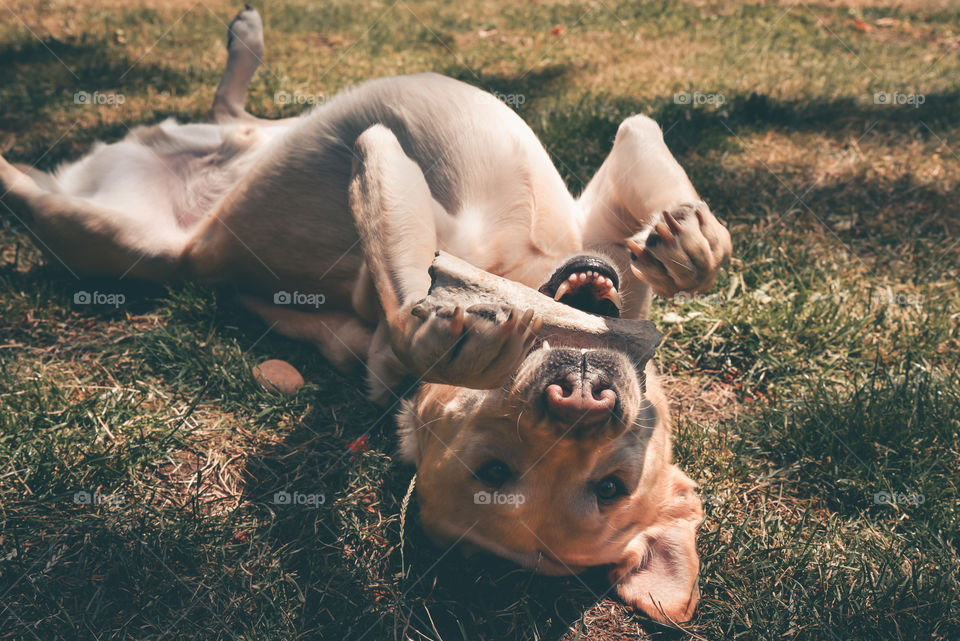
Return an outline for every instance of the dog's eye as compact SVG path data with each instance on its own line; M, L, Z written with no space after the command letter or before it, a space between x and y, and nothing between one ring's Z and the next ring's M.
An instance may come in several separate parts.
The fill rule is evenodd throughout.
M492 487L501 487L511 476L511 471L508 465L501 460L495 459L485 463L475 471L474 476L476 479Z
M627 494L626 488L622 481L617 477L612 475L603 478L596 484L595 491L598 498L602 501L611 501Z

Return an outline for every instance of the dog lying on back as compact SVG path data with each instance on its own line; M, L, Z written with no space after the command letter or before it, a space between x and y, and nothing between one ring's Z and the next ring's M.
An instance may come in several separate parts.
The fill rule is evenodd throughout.
M429 266L438 249L589 313L643 319L652 297L707 290L730 253L731 240L670 153L655 122L641 115L622 122L609 155L579 198L572 198L536 136L511 109L478 88L431 73L367 81L299 117L268 122L244 112L245 91L263 53L262 21L254 9L240 11L230 27L227 68L216 94L211 124L180 124L171 120L134 130L120 142L96 146L88 155L49 174L0 161L1 202L20 219L47 253L80 274L129 275L153 281L187 279L240 285L247 306L286 336L314 343L335 367L348 371L364 361L371 400L390 403L396 385L412 373L426 380L399 413L401 456L416 465L423 527L439 543L481 548L547 574L577 573L590 566L606 565L623 600L661 621L690 619L698 598L695 530L703 514L694 483L673 464L668 407L652 363L637 363L621 350L579 344L575 337L554 345L536 335L541 321L530 311L516 308L501 318L465 304L442 310L416 307L430 287ZM276 291L323 294L322 309L273 304Z

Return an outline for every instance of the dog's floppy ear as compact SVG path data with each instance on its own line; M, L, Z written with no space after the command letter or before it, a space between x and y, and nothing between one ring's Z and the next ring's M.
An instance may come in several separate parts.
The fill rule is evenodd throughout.
M620 597L628 604L641 610L652 618L664 623L680 623L691 619L699 599L698 582L699 561L696 545L696 529L703 516L700 499L694 490L695 484L672 464L665 472L669 478L669 492L654 525L644 530L629 546L627 557L611 570L610 579Z

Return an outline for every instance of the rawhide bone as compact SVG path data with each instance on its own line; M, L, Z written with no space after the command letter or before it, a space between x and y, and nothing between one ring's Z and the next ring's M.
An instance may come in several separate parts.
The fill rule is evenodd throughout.
M536 317L542 320L542 327L538 333L540 339L549 341L552 346L574 346L580 348L606 347L627 353L640 367L652 356L661 338L661 334L652 322L645 320L628 320L591 314L554 300L534 289L485 271L447 253L437 251L429 270L431 285L427 296L416 303L416 307L440 309L458 305L465 309L480 305L485 314L496 314L496 322L504 322L511 308L523 311L533 309Z

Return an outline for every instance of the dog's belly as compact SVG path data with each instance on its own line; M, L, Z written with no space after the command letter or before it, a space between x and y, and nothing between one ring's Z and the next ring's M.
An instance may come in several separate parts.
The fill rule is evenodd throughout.
M258 153L280 130L270 131L244 125L183 124L168 120L156 125L136 127L126 138L116 143L97 146L80 161L61 167L56 174L56 188L63 193L107 209L133 211L138 217L156 221L158 225L172 223L187 230L201 220L238 184L256 161Z
M420 166L438 208L437 245L481 267L502 274L513 263L530 272L528 257L546 253L553 255L545 263L579 248L575 226L573 201L534 134L512 110L479 89L441 76L423 74L419 76L377 79L348 91L290 124L279 136L271 135L247 175L225 198L214 218L202 224L186 253L193 273L201 278L233 282L261 293L295 288L324 295L330 304L346 305L363 262L348 198L356 138L373 124L384 124L395 134L405 153ZM533 229L537 217L550 223Z

